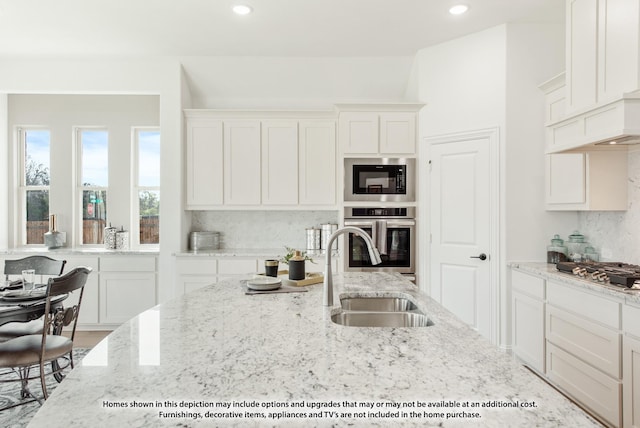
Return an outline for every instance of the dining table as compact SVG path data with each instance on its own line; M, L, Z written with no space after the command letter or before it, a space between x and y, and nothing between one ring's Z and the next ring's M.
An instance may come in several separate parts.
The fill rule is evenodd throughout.
M46 284L35 288L31 294L24 292L20 289L12 290L10 289L0 293L0 325L12 322L27 322L38 319L44 315L46 304ZM51 301L51 310L53 311L63 307L63 301L69 296L65 294L53 297Z

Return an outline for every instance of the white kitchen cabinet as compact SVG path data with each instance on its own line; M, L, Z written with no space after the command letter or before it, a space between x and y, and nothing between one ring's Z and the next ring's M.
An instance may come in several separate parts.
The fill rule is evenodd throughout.
M379 150L381 154L403 154L412 155L416 153L416 114L412 112L386 112L380 114L379 118L380 124L380 137Z
M337 178L336 161L336 140L335 121L318 121L306 120L299 123L299 196L298 201L300 205L324 205L334 206L336 202L336 184Z
M99 259L96 257L63 257L67 261L64 272L66 273L80 266L92 268L92 271L87 278L83 293L83 298L78 319L78 326L84 328L91 326L96 326L99 322ZM65 306L75 305L79 298L79 292L73 292L64 303Z
M261 201L261 145L260 122L253 120L224 121L224 204L229 205L259 205Z
M247 209L316 208L323 209L336 208L337 164L336 121L334 112L233 112L198 110L185 110L186 128L185 157L186 209L193 210ZM402 134L397 131L389 131L393 134Z
M640 24L640 0L566 0L566 35L567 53L566 57L567 83L567 113L572 113L591 108L621 97L625 93L640 89L640 75L639 62L640 42L639 38Z
M624 422L624 427L640 427L640 307L627 304L623 308L623 326L625 333L623 340L623 394Z
M109 256L100 258L100 277L99 281L100 293L100 324L120 324L157 304L156 258L151 256Z
M546 329L546 374L549 380L610 424L614 426L621 426L622 407L621 302L552 281L547 281Z
M262 205L296 205L298 201L298 121L262 121L262 157L261 161L262 169Z
M339 124L340 128L340 139L341 151L346 154L377 154L379 150L379 137L378 114L371 112L345 112L340 114Z
M544 308L545 286L545 280L539 277L513 270L511 274L512 304L512 347L514 354L528 366L543 375L545 371L545 313Z
M624 381L623 386L623 397L624 419L623 423L625 427L640 427L640 340L629 336L625 336L623 348L623 362L624 372L623 377Z
M597 210L604 211L627 210L627 152L624 148L620 150L614 149L591 150L584 152L546 154L546 210Z
M197 257L176 257L176 269L177 287L176 291L181 294L196 290L210 284L217 282L217 260L212 257L199 256Z
M340 113L340 142L342 154L383 154L416 155L416 115L415 111L407 112L355 112L348 111Z
M203 209L213 206L219 206L223 204L223 122L219 120L200 118L187 121L186 131L186 167L185 171L186 185L186 206L191 209Z

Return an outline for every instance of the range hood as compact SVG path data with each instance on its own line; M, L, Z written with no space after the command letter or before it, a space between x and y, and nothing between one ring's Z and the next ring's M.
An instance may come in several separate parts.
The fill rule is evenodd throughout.
M547 124L547 153L560 152L588 146L627 145L640 144L640 97L638 93L626 95L620 99L599 106L593 109L580 112L569 117L565 117L555 122Z
M620 98L602 103L597 106L565 114L565 90L564 73L539 86L546 93L546 153L555 153L578 149L598 147L602 149L608 146L624 146L640 144L640 91L625 94Z

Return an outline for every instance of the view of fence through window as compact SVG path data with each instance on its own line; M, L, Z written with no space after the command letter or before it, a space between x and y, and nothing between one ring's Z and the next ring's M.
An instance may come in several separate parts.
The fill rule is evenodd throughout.
M103 231L106 226L107 210L108 164L108 131L100 129L81 129L79 133L81 148L81 184L81 194L83 223L82 228L82 244L103 244Z
M25 215L26 225L26 235L25 240L26 244L44 244L44 235L48 230L50 171L50 130L38 130L30 129L23 132L24 143L24 159L23 172L24 194L26 211Z
M160 132L157 130L138 130L136 134L137 138L137 143L138 175L137 180L139 208L139 244L159 244L159 238L160 176Z

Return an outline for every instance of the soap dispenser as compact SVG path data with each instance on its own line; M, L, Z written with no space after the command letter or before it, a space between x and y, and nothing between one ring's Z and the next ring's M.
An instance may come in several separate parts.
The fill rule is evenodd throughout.
M296 250L293 256L289 260L288 265L289 263L289 280L301 280L305 278L305 258L299 250Z

